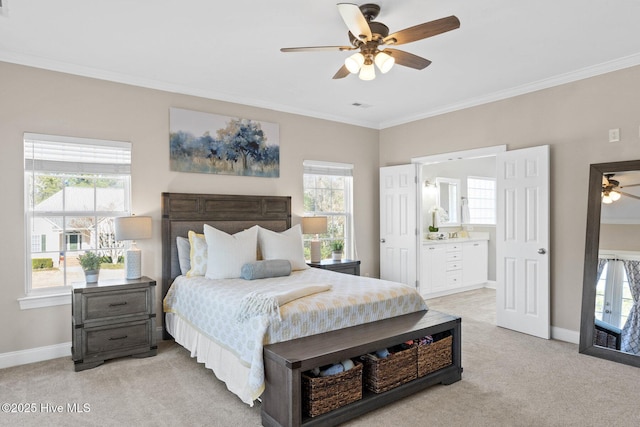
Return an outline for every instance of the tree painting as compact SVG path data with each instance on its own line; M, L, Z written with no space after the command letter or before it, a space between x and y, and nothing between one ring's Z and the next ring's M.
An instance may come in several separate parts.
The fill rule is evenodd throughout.
M279 130L277 124L240 118L234 118L211 114L171 108L170 113L170 160L171 170L177 171L267 177L279 177Z

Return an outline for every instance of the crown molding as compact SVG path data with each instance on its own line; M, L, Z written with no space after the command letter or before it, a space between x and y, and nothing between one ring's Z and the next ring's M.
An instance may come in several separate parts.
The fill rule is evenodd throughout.
M392 120L380 122L349 119L341 116L293 107L263 100L251 99L222 92L180 85L87 67L79 65L8 51L0 51L0 61L109 81L151 89L227 102L299 115L380 130L420 120L522 95L533 92L640 65L640 53L610 61L505 90L491 93L409 116L399 120Z

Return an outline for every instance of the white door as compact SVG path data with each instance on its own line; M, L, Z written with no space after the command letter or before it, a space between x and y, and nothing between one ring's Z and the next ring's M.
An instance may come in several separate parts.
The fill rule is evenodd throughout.
M380 168L380 279L390 280L416 286L417 276L417 246L418 242L417 229L418 207L417 194L417 165L413 164L384 167Z
M531 148L504 152L497 155L497 239L496 246L497 268L496 274L497 284L497 325L503 327L547 339L550 337L549 264L549 146L541 146Z

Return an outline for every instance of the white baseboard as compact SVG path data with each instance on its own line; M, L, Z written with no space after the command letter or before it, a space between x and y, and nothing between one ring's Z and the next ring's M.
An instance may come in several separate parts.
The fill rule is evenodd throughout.
M59 344L11 352L0 354L0 369L48 360L63 357L67 357L71 358L71 342Z
M71 361L71 351L72 343L70 342L53 345L5 353L0 354L0 369L32 363L54 359L62 357L69 357ZM156 328L156 337L158 341L163 339L162 334L163 330L161 326Z
M496 289L497 289L497 282L492 280L488 280L484 285L485 288Z
M579 344L580 333L577 331L569 330L552 326L551 327L551 338L557 340L571 343L575 344Z

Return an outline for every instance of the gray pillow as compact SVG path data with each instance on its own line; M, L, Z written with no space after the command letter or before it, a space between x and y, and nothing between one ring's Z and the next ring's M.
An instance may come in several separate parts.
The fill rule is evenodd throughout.
M177 236L177 247L179 264L182 275L186 275L191 268L190 259L190 243L188 238Z
M291 264L289 260L277 259L267 260L246 263L242 266L241 273L241 277L246 280L250 280L274 277L287 276L291 274Z

